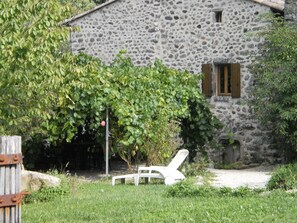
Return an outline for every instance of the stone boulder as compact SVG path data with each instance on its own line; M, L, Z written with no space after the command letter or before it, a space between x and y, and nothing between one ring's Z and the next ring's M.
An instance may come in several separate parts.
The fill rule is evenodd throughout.
M21 179L22 184L21 186L21 190L24 191L28 191L32 192L40 190L41 187L56 187L60 185L61 181L59 178L46 174L41 173L32 171L22 170Z

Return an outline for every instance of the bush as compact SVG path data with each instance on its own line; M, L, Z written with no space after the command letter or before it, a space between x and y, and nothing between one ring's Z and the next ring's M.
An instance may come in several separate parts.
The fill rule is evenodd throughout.
M202 160L197 162L188 163L184 165L183 164L182 172L183 172L185 176L197 176L199 175L204 176L207 171L208 163L205 161Z
M273 172L271 177L268 183L267 187L269 190L278 189L282 189L286 190L293 189L297 189L297 163L293 163L295 164L289 164L282 166L278 168Z
M147 155L147 165L154 165L165 164L170 162L173 156L182 145L182 140L177 137L180 131L180 123L176 121L169 121L160 116L159 123L155 123L157 126L151 128L155 128L155 135L151 138L147 138L142 148L143 152Z
M30 194L25 197L24 202L27 203L46 202L51 201L57 198L60 198L65 195L69 194L69 189L65 187L61 186L57 187L42 187L39 191L30 193Z
M214 194L213 191L214 189L210 187L203 187L205 186L200 187L196 186L191 183L187 181L182 181L184 182L180 182L172 186L167 190L166 195L166 196L171 197L191 197L206 196L210 196Z
M166 196L169 197L223 197L227 196L236 197L247 197L252 196L258 194L263 191L259 190L253 190L247 187L240 187L236 189L234 189L226 187L218 188L206 186L196 186L189 182L185 181L176 184L170 187L169 188L166 192Z
M76 192L81 183L76 177L72 177L67 175L68 174L58 174L57 171L51 171L50 175L51 174L55 176L60 178L61 182L60 186L56 187L50 187L42 186L40 190L35 192L30 193L29 195L25 196L24 201L24 203L48 202L58 198L60 199L63 197Z
M241 169L243 164L241 161L238 161L234 163L221 163L221 164L219 163L215 165L215 168L220 169L230 170L231 169Z

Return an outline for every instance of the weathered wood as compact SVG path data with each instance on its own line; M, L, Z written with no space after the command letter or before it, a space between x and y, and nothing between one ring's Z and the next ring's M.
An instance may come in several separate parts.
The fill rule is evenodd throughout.
M6 174L5 176L5 167L3 166L4 167L0 167L0 195L4 195L5 183L6 179L5 181ZM4 223L5 209L6 208L0 208L0 223ZM0 145L0 154L4 154L4 151Z
M16 164L11 164L3 166L0 166L0 196L3 195L17 194L20 193L21 186L21 164L20 163ZM21 137L17 136L4 136L0 138L0 154L4 154L8 155L12 154L21 153ZM0 223L21 223L21 208L20 204L13 206L0 208Z
M241 77L240 70L240 64L231 64L231 69L232 85L231 83L232 89L232 98L240 98L241 96L241 80L240 75Z
M211 97L212 95L212 65L210 64L203 64L202 67L202 72L204 75L204 77L202 81L202 91L205 95L207 97Z

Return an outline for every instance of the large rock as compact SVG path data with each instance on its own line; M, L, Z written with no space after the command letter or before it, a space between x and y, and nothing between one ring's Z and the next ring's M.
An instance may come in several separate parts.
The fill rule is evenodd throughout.
M59 178L49 175L37 172L32 171L22 170L21 179L22 177L22 183L21 187L22 191L29 191L31 192L40 190L41 187L56 187L60 185L61 181Z

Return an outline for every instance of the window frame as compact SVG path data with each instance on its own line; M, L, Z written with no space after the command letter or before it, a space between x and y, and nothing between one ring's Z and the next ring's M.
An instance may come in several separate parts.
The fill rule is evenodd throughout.
M233 98L240 98L241 96L241 67L240 63L229 63L223 62L225 63L210 63L202 64L202 69L203 77L201 87L202 93L206 96L204 97L210 98L213 96L230 96ZM223 65L221 64L225 64L229 65L229 67L231 75L231 93L223 94L219 92L219 86L218 86L220 82L218 75L218 65Z
M220 96L231 96L232 94L232 79L231 68L231 64L216 64L217 85L217 95ZM223 91L221 91L222 89L221 90L222 83L221 85L222 78L222 74L223 76ZM223 70L223 75L222 73ZM230 93L229 91L230 88Z
M223 21L223 10L216 10L218 11L214 11L214 21L217 23L222 23Z

